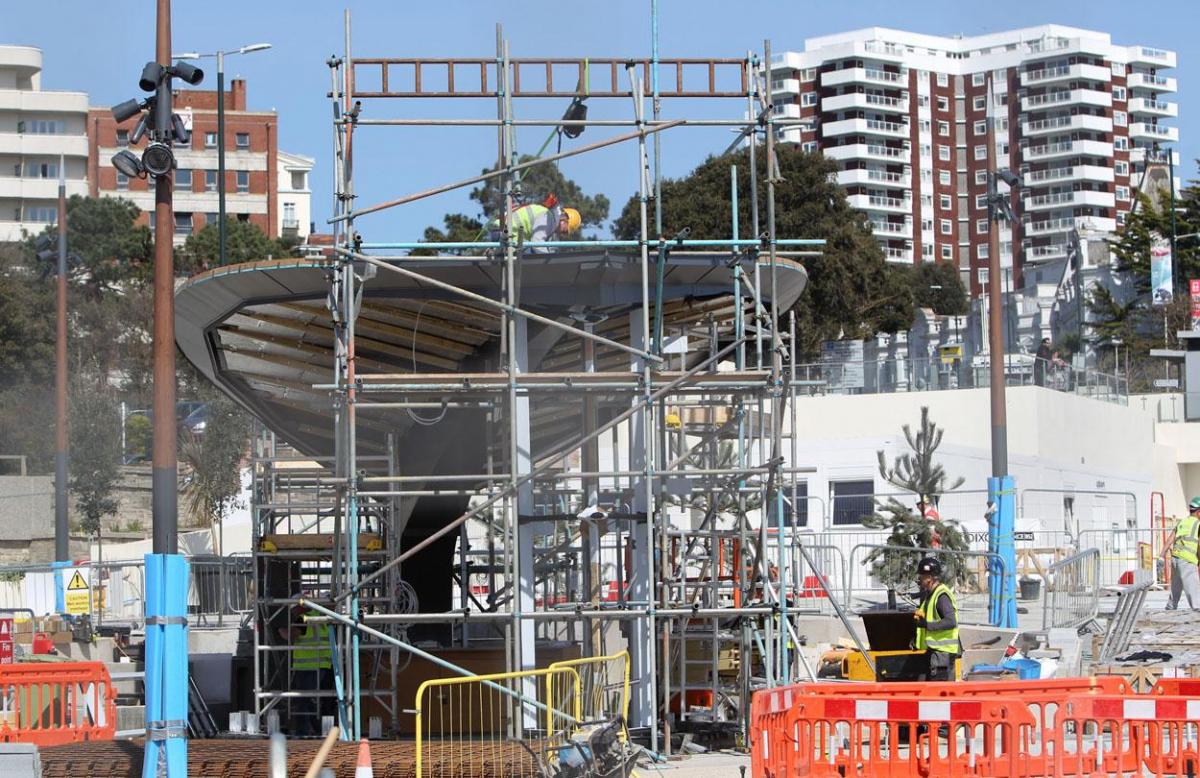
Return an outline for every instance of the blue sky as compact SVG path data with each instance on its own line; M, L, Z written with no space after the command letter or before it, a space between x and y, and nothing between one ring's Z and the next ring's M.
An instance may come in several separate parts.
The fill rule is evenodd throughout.
M191 2L174 1L174 50L213 50L264 41L274 44L271 50L226 60L227 77L247 78L250 108L279 111L281 148L315 157L314 216L320 230L331 211L331 143L328 56L343 52L342 9L349 6L353 19L353 50L357 57L489 57L495 52L495 23L503 23L513 57L642 57L650 54L650 0L606 0L575 2L361 1L344 4L311 0L211 0ZM1192 0L1166 0L1144 6L1110 0L985 3L907 0L820 2L801 1L659 0L660 53L664 57L740 57L770 37L775 51L802 49L804 38L871 26L884 26L937 35L974 35L1052 22L1109 32L1118 45L1142 44L1177 51L1180 112L1182 176L1195 179L1200 136L1190 95L1200 94L1196 33L1200 4ZM134 95L141 65L153 56L153 0L46 0L40 3L6 3L1 43L39 46L45 52L44 88L88 91L94 104L110 105ZM476 174L495 158L495 129L362 129L356 161L358 205L367 205ZM636 146L627 143L561 163L563 171L590 192L604 192L613 202L612 218L636 187ZM415 240L445 212L476 211L463 189L363 219L358 226L367 241ZM729 130L685 128L667 131L663 141L663 174L678 177L729 143ZM371 101L365 115L373 117L495 116L495 100ZM740 117L744 101L667 101L663 116ZM555 117L566 106L558 101L532 100L515 106L518 118ZM628 117L632 106L624 100L593 106L591 117ZM517 146L524 152L535 152L549 131L539 128L520 133ZM608 128L589 128L579 145L618 132Z

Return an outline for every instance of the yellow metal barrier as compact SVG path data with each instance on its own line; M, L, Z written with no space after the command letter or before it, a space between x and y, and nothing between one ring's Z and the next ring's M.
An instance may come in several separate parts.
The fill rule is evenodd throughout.
M582 689L580 675L573 667L552 667L528 671L435 679L423 682L416 692L416 778L438 778L445 776L476 778L498 775L535 778L543 774L538 761L550 758L567 741L575 724L582 720ZM535 721L545 729L523 726L525 721Z
M549 665L549 669L574 668L578 673L581 681L583 698L582 704L583 722L614 718L619 715L627 724L631 677L631 665L628 650L617 654L560 661Z

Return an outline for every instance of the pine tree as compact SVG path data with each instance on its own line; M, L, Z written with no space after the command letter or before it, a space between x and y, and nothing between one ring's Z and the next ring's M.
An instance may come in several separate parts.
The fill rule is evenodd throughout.
M911 451L898 455L889 468L883 450L877 452L880 474L885 481L917 495L917 513L893 498L881 504L872 516L863 518L863 525L870 528L891 530L885 544L893 548L872 550L865 559L875 577L890 588L910 587L915 581L915 565L924 554L913 549L935 547L952 551L966 551L967 542L957 521L925 517L921 511L925 506L936 506L941 495L962 485L964 479L958 478L949 483L943 466L934 461L933 455L942 442L943 432L929 417L928 407L922 407L920 427L915 436L909 424L902 427L906 442ZM951 588L969 577L965 558L958 554L939 554L943 569L943 579Z

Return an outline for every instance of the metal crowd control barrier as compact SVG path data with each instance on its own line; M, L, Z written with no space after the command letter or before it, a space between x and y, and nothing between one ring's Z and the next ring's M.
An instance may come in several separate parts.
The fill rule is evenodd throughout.
M1107 586L1144 583L1153 584L1158 582L1157 561L1161 555L1169 530L1144 528L1134 529L1090 529L1079 532L1078 549L1096 548L1100 553L1100 565L1099 582L1101 586Z
M116 696L108 671L102 663L79 662L75 663L48 663L0 665L0 742L18 742L49 746L91 740L110 740L114 737L116 722Z
M1095 547L1078 552L1050 566L1046 571L1045 594L1043 605L1043 630L1077 627L1095 618L1098 612L1099 598L1099 587L1100 553Z
M1147 695L1134 694L1122 678L1104 677L1003 682L802 684L758 692L753 696L749 729L753 772L755 777L886 775L895 776L1027 776L1196 775L1200 765L1200 680L1164 679Z
M855 595L876 594L885 590L881 585L856 587L854 581L855 571L861 569L868 573L864 556L857 553L861 550L884 550L890 553L912 554L911 569L915 571L918 561L925 556L956 556L977 559L974 569L969 569L969 585L958 584L954 588L961 621L968 623L988 623L988 597L987 586L989 566L994 563L1002 576L1007 572L1005 562L999 554L988 552L960 551L938 548L913 548L883 544L858 544L851 549L849 564L850 579L848 583L845 604L847 610L852 609L852 600ZM915 587L915 572L913 578Z
M517 778L539 778L544 775L543 764L553 759L558 749L567 743L572 727L582 719L583 692L579 674L573 666L497 674L433 679L423 682L416 692L415 757L415 778L434 775L429 768L436 764L436 775L472 776L501 775Z
M586 721L605 720L619 717L627 723L631 681L630 673L631 661L627 650L616 654L559 661L549 665L547 669L553 671L568 668L575 669L581 690L580 719ZM574 682L575 677L563 676ZM549 678L556 678L552 673Z

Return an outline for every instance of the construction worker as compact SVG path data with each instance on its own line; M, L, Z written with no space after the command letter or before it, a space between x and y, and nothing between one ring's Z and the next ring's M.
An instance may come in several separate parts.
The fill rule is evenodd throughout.
M320 696L318 692L332 690L332 651L329 639L330 627L324 623L319 624L308 621L308 617L318 615L314 612L297 606L292 609L293 618L299 619L279 630L282 637L292 644L291 659L292 678L291 691L316 693L311 699L298 699L295 707L298 721L293 722L293 734L315 736L321 735L321 716L333 711L332 701Z
M1164 547L1164 558L1169 550L1171 566L1170 596L1166 607L1169 611L1177 609L1182 594L1186 593L1189 605L1192 610L1200 610L1200 574L1198 570L1200 543L1200 497L1193 497L1189 503L1189 515L1180 521L1170 535Z
M538 243L563 238L578 231L581 225L581 215L577 209L566 207L559 207L556 203L551 205L539 204L529 204L518 207L512 211L510 221L511 238L519 244ZM487 225L490 240L500 240L502 236L499 217L495 217ZM550 248L530 246L529 250L536 253L550 253Z
M936 558L927 557L918 562L917 577L921 593L921 601L914 615L916 626L915 650L925 650L929 666L926 680L937 681L955 680L955 662L961 654L956 600L950 588L942 582L942 566Z

